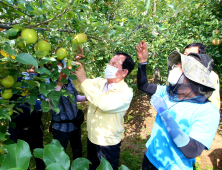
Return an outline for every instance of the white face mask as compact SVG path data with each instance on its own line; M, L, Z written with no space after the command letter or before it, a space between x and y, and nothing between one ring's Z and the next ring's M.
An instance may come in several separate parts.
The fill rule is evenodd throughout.
M105 76L106 79L119 78L115 76L117 75L116 74L119 69L108 64L105 70L105 74L104 72ZM123 70L122 68L121 70Z
M179 67L178 67L176 68L175 68L169 72L168 81L171 85L173 85L177 84L177 83L180 78L182 74L182 73L179 69Z

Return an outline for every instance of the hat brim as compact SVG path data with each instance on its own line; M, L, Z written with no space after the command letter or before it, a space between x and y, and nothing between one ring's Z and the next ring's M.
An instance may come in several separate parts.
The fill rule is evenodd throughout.
M215 89L215 87L209 75L210 75L210 72L204 65L194 58L190 56L187 56L182 54L177 51L173 51L168 57L168 67L172 68L173 65L179 62L181 62L183 72L186 77L191 80L199 84L201 84L205 86L210 88Z

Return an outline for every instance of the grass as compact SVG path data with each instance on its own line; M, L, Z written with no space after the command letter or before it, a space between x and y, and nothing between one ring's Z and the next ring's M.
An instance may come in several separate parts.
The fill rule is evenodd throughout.
M131 149L126 149L122 151L121 151L119 163L119 165L123 165L122 164L126 166L131 170L131 169L134 170L140 170L142 167L142 160L140 156L136 154L135 155Z

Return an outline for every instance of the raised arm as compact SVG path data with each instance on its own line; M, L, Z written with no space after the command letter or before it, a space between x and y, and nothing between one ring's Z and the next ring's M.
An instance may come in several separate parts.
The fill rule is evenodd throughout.
M136 47L138 59L139 59L139 64L137 76L137 85L138 89L139 89L145 92L146 93L153 95L156 91L157 90L157 86L156 84L152 84L148 83L146 71L147 60L148 56L148 48L146 43L144 42L146 41L141 41L141 43Z

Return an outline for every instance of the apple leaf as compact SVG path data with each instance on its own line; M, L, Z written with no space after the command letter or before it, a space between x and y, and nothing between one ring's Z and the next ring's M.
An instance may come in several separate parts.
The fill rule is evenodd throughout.
M18 29L11 28L10 30L6 31L6 34L12 36L16 36L19 31Z
M34 66L34 67L38 68L38 63L37 62L33 57L33 56L27 53L20 53L20 54L16 56L16 60L21 63L23 64L27 64L25 65L30 64Z
M62 78L61 81L62 83L67 84L68 82L68 80L64 78Z
M7 102L3 99L0 99L0 104L5 104Z
M29 165L30 157L31 159L31 154L29 146L27 142L20 140L18 140L17 143L8 145L3 145L2 149L6 149L7 151L7 152L6 156L1 165L1 170L7 170L11 168L17 168L28 169Z
M62 92L60 91L51 91L48 95L49 98L55 100L59 100L59 99L62 94Z
M52 74L49 70L44 67L43 68L37 69L34 70L39 73L44 73L48 75L51 75Z
M119 169L120 170L128 170L130 169L125 166L125 165L121 165Z
M78 79L76 75L69 75L69 77L71 80L75 80Z
M1 154L0 157L0 166L4 160L6 156L6 154Z
M69 69L62 69L62 72L66 74L68 77L70 74L70 73Z
M54 90L57 86L57 82L51 82L47 84L46 83L46 87L48 91L50 91Z
M46 167L46 170L65 170L61 164L57 163L52 163Z
M63 150L65 149L63 147L58 140L54 139L53 139L51 143L52 144L56 145L58 147Z
M6 119L11 120L11 119L7 112L5 108L1 108L0 111L0 119Z
M43 100L41 103L41 107L43 110L43 112L48 112L50 110L49 103L48 102Z
M74 160L71 167L71 170L88 170L89 168L89 164L91 164L91 163L88 159L84 158L78 158Z
M15 82L13 86L11 87L21 87L21 82Z
M96 170L104 170L104 169L108 170L112 170L112 167L108 161L102 157L102 160L99 166Z
M46 83L44 82L42 83L40 83L40 87L39 90L40 94L42 94L46 96L47 96L47 95L49 92L46 87Z
M7 128L8 128L7 125L4 125L0 127L0 141L5 137Z
M31 5L30 5L27 3L26 2L25 6L28 11L34 11L34 10Z
M32 96L28 96L26 97L27 99L26 100L29 104L34 105L35 105L36 101L38 97L36 96L30 95Z
M41 148L37 148L33 150L34 157L37 158L43 159L43 149Z
M46 165L48 166L53 163L57 163L61 165L65 170L68 170L70 166L70 160L68 156L63 149L60 148L54 144L47 144L49 145L45 145L43 153L43 159Z
M58 114L60 111L59 106L58 108L59 102L59 100L50 100L50 103L52 107L52 110L56 112Z
M26 28L19 25L13 25L10 27L13 27L15 29L22 30Z

